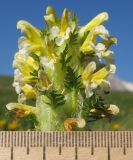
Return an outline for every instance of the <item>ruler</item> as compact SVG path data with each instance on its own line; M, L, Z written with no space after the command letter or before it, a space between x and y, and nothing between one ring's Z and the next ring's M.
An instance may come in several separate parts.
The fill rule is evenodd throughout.
M0 131L0 160L133 160L133 131L72 131L68 132L56 131L40 132L42 131Z

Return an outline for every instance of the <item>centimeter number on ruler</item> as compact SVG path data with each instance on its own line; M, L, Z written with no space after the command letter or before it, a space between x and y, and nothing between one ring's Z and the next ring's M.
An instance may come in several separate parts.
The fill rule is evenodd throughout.
M86 160L90 159L97 160L103 159L101 160L133 160L133 131L77 131L66 132L54 131L49 131L45 132L35 131L0 131L0 160L33 160L31 159L40 160L56 160L54 159L61 160Z

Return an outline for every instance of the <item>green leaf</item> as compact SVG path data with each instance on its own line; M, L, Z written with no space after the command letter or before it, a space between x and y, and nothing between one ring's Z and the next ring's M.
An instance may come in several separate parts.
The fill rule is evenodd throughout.
M49 105L56 107L60 106L61 105L65 104L65 100L66 102L65 97L63 94L59 93L60 92L52 88L50 88L50 89L42 91L40 91L42 95L46 95L50 100L51 103Z
M60 61L62 65L62 69L64 69L68 64L71 60L72 59L72 55L68 55L69 51L69 50L67 45L65 49L60 55Z
M75 29L74 32L70 34L70 36L69 45L73 46L78 44L78 33Z
M72 68L68 66L66 70L66 75L64 80L64 84L66 88L70 90L74 88L78 90L81 88L81 75L77 75L77 72L72 69Z

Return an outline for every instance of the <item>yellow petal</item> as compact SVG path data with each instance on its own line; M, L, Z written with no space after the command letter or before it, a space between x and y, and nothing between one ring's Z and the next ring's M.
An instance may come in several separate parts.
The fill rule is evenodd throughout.
M88 24L81 28L80 32L79 30L79 35L82 36L83 36L85 32L90 31L95 27L100 25L104 23L104 22L108 20L108 13L107 12L103 12L99 14L88 23Z
M23 32L26 36L26 37L32 41L36 42L37 41L39 40L40 42L40 31L29 23L29 22L22 20L18 22L17 25L17 29L20 29L22 33Z
M35 99L36 97L36 92L33 88L33 87L27 84L22 87L22 91L23 91L25 96L27 97L25 98L31 99Z
M105 79L110 75L108 74L115 73L116 68L115 65L110 65L105 67L104 67L92 75L92 77L91 81L93 81L98 84L100 84L102 81L103 80Z
M33 114L31 113L35 114L39 111L37 107L34 107L27 105L19 103L10 103L6 105L6 107L8 110L12 110L16 111L17 114L18 112L18 116L22 116L20 117L25 116L29 114Z
M53 15L51 14L49 15L44 16L45 21L51 26L53 26L57 23L55 23L55 19Z
M92 61L92 62L89 63L84 70L82 74L82 78L83 80L87 80L91 78L91 76L96 69L96 63Z
M46 14L48 15L52 14L56 16L56 13L54 9L50 6L49 5L46 9Z
M37 62L31 57L24 58L23 55L24 54L19 54L18 52L15 56L14 63L13 61L13 66L19 69L23 75L24 76L30 76L32 72L35 72L33 71L38 70L39 66L38 67L38 62Z
M88 35L80 49L82 52L86 52L93 51L93 47L90 46L93 46L95 43L96 45L96 36L98 35L104 37L108 37L109 35L108 31L106 30L104 26L101 25L94 28L94 29L90 31Z
M68 10L66 9L64 9L61 20L61 33L64 34L65 34L68 26L69 14Z
M48 6L46 9L46 16L44 16L45 21L51 26L57 25L55 24L58 23L58 18L55 11L52 7Z

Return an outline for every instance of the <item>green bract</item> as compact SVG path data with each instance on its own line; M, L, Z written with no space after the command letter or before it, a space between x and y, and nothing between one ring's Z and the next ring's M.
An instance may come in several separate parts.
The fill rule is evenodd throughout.
M109 92L110 84L107 79L110 74L115 73L116 68L114 64L113 51L109 50L110 46L117 43L117 38L110 36L108 30L102 25L108 18L108 14L105 12L101 13L93 19L86 25L82 27L77 24L77 19L75 15L66 9L64 9L61 19L56 15L56 13L52 7L47 7L45 16L44 17L46 25L41 31L26 21L22 20L18 22L17 27L19 29L24 33L24 37L20 37L18 44L19 46L19 50L15 55L13 65L16 69L15 70L14 81L13 85L15 88L18 95L18 103L11 103L7 104L7 108L16 112L16 115L22 117L31 114L35 115L38 123L35 124L35 130L42 130L40 131L65 130L69 131L72 130L88 130L89 122L91 122L105 117L110 119L119 112L118 106L105 104L103 98L105 94ZM32 99L32 105L30 104Z

